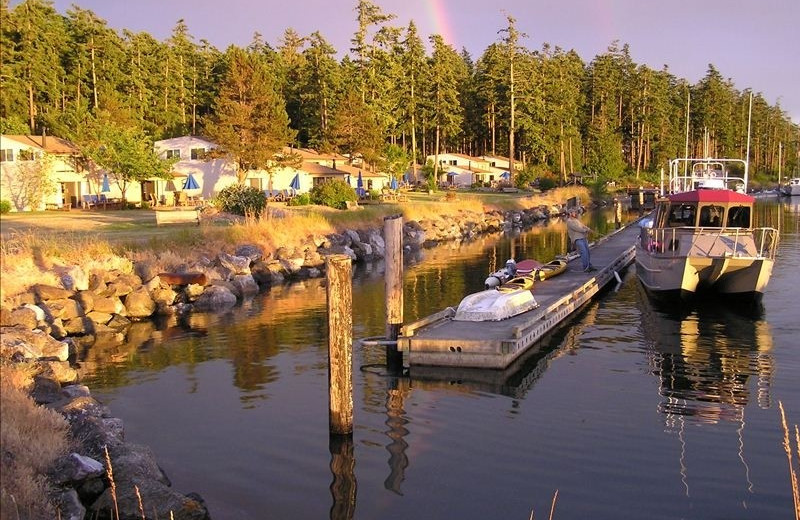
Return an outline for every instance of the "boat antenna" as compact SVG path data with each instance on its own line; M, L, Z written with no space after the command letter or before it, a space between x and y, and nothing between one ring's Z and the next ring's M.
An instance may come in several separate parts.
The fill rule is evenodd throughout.
M752 105L753 95L752 90L750 90L749 103L748 121L747 142L745 162L744 180L745 188L744 186L745 192L748 188L749 165L750 145L751 130L752 110Z
M689 155L688 149L689 147L689 127L690 105L690 90L687 82L687 95L686 118L685 141L685 152L684 157L688 159ZM684 178L687 174L688 168L688 162L684 160Z

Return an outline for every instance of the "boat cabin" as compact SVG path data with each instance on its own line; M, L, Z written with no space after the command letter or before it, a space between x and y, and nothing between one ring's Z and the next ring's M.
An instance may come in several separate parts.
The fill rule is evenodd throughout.
M754 199L747 195L736 192L724 190L697 190L671 195L658 201L654 218L653 227L658 228L693 227L740 228L750 228L752 221L752 211Z

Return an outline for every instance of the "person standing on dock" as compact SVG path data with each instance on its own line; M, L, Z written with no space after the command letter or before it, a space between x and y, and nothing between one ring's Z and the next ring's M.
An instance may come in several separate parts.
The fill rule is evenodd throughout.
M584 272L589 272L597 270L590 264L590 254L587 236L594 231L585 225L577 218L578 214L577 208L569 208L567 223L568 236L570 241L579 253L581 260L582 268Z

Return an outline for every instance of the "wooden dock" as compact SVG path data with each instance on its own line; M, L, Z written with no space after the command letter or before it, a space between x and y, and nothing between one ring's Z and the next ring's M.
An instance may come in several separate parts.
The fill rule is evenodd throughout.
M539 306L535 309L501 321L478 322L454 321L455 309L451 307L402 327L397 342L398 349L404 353L409 366L426 366L505 369L525 353L531 354L542 337L586 303L606 285L618 281L618 273L633 261L635 241L641 229L634 223L600 239L591 245L591 262L598 270L587 274L582 272L579 258L571 254L567 272L550 279L536 282L533 294Z

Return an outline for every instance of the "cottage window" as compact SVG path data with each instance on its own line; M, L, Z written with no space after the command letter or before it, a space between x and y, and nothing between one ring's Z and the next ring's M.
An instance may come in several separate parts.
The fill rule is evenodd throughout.
M168 149L170 150L166 150L166 158L169 159L176 158L180 159L180 150L178 149Z
M191 159L194 160L205 160L206 150L205 148L194 148L192 149L191 150Z
M36 155L34 151L30 149L24 149L19 151L19 153L18 157L20 161L32 161L36 159Z
M13 162L14 158L14 156L13 149L3 149L1 150L0 151L0 162Z

